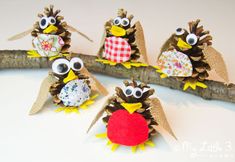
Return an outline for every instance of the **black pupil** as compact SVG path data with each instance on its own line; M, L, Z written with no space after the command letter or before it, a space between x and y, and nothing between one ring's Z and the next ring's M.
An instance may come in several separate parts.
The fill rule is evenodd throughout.
M129 95L133 92L132 91L131 89L127 89L126 92L127 95Z
M67 71L68 70L68 66L66 64L62 63L58 65L57 69L59 73L63 73Z
M117 18L114 22L115 24L119 24L119 20Z
M127 25L128 23L125 19L123 22L124 25Z
M141 96L141 92L140 91L136 91L136 96L140 97Z
M75 70L76 69L80 69L81 68L81 64L79 62L75 62L74 65Z
M177 28L176 30L177 32L181 32L182 30L182 28Z
M51 23L55 23L55 20L53 19L51 19Z
M46 19L42 19L41 21L41 25L44 26L46 23Z
M188 41L189 44L194 44L195 40L192 38L191 37Z

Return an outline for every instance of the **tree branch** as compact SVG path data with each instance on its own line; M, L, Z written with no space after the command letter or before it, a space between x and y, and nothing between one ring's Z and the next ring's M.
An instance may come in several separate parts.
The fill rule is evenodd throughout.
M83 60L85 65L89 71L100 73L120 78L130 78L132 77L143 82L148 83L156 84L172 88L173 89L177 89L182 91L183 84L179 81L172 77L161 79L159 75L154 68L150 67L142 67L138 68L132 67L131 69L127 69L121 65L114 66L106 65L99 63L95 61L96 56L87 55L79 54L79 57ZM18 68L16 69L25 68L47 68L51 65L47 58L27 58L26 50L0 50L0 69L7 69ZM185 92L193 94L201 97L207 99L215 99L235 103L235 84L229 83L231 84L225 85L224 83L215 81L205 80L205 84L209 87L205 89L197 88L195 91L190 89L186 90Z

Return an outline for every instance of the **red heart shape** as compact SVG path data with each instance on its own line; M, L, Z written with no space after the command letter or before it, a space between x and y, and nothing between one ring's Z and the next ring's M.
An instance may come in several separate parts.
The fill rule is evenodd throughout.
M148 134L149 128L148 130L148 125L144 117L140 114L136 113L130 114L128 111L124 110L116 110L109 119L107 129L107 135L110 141L113 143L129 146L135 146L144 142L148 139Z

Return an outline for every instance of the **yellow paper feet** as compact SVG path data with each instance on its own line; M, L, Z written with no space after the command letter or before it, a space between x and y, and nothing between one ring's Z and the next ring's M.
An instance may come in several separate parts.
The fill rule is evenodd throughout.
M107 133L99 133L101 134L96 134L96 137L99 138L107 138Z
M97 59L94 61L100 62L104 64L108 64L109 65L114 66L118 63L115 62L103 59Z
M183 90L186 91L189 87L193 89L193 90L197 90L196 89L197 86L203 88L207 88L207 85L201 82L198 82L198 81L194 83L190 82L191 81L186 81L186 83L184 85Z
M121 63L125 68L129 69L133 66L134 67L147 67L148 65L144 63L138 62L124 62L122 63Z
M75 113L79 113L78 108L79 107L60 107L56 109L55 112L62 112L63 111L67 114L74 112Z
M98 94L94 94L96 95L91 96L89 100L86 101L82 104L80 106L81 109L87 109L88 106L93 104L95 102L94 99L98 97Z
M42 56L38 53L36 52L38 51L33 50L29 50L27 53L29 58L38 58Z
M58 54L54 56L49 57L50 62L51 61L57 58L64 57L62 56L66 57L71 54L65 53L62 54L61 52L60 54Z
M111 146L111 150L114 151L119 147L119 144L112 143L110 140L108 140L107 145L110 146ZM96 134L96 137L99 138L107 138L107 133L99 133L101 134Z
M29 58L36 58L43 57L35 50L29 50L27 53ZM55 59L60 57L65 56L65 57L69 55L68 53L63 54L59 53L61 54L58 53L57 55L49 57L50 62L51 61Z
M135 146L131 146L131 150L134 154L138 149L142 150L146 150L145 149L146 144L148 146L153 147L156 145L150 140L149 140L145 141L145 142ZM114 151L121 145L114 143L113 143L109 140L108 140L107 145L110 146L111 146L111 150ZM106 138L108 139L107 134L108 133L99 133L101 134L96 134L96 137L99 138Z
M156 145L150 140L149 140L145 142L136 146L132 146L131 149L134 154L138 149L143 150L145 150L145 146L147 145L151 147L154 147Z
M51 61L57 58L61 57L61 55L57 54L59 55L57 55L50 57L49 58L50 62Z
M157 66L153 66L153 68L157 69L156 72L159 73L160 73L160 77L163 79L168 77L169 76L162 72L162 70Z
M61 112L63 111L68 114L69 113L74 113L72 112L79 114L79 108L83 109L87 109L89 105L91 105L95 102L94 99L98 97L98 94L94 94L96 95L91 96L89 100L86 101L78 107L60 107L55 110L55 112Z
M100 63L107 64L113 66L114 66L118 64L122 64L125 68L129 69L133 66L134 67L147 67L148 65L144 63L138 62L129 62L117 63L109 60L103 59L96 59L97 62L102 62Z

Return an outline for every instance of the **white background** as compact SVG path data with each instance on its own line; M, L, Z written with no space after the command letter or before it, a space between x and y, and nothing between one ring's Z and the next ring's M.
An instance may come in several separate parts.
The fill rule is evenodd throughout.
M234 129L235 115L235 104L218 101L207 101L198 97L160 86L152 85L161 101L170 124L178 138L177 142L158 136L155 140L156 147L132 154L129 148L121 147L115 152L111 152L105 140L95 139L95 134L104 131L104 126L101 121L97 123L90 133L86 135L86 130L94 116L100 110L102 103L108 98L101 98L86 111L81 110L79 115L75 114L53 113L55 107L48 103L44 111L34 116L27 116L28 112L36 97L41 81L47 74L47 70L0 70L0 99L1 103L0 114L0 160L5 162L16 161L32 162L37 161L49 162L53 161L60 162L88 160L111 161L196 161L235 161L235 133ZM210 30L213 37L213 46L222 53L227 65L231 82L235 82L235 73L233 65L235 58L235 38L235 1L207 1L203 0L193 1L147 1L129 0L117 1L105 0L93 1L89 0L83 1L74 0L58 1L6 1L0 0L1 25L0 40L0 49L31 49L31 36L12 42L6 42L7 37L23 31L30 28L37 18L37 13L42 12L44 5L54 4L56 8L60 8L66 21L91 37L95 43L91 43L73 33L72 51L92 54L94 55L98 49L103 29L104 22L111 17L116 16L117 9L123 7L135 16L135 20L140 20L144 28L148 52L152 65L156 62L157 55L162 44L177 27L187 27L187 22L201 17L204 28ZM110 94L114 93L114 86L122 86L122 80L100 75L95 75L108 88Z

